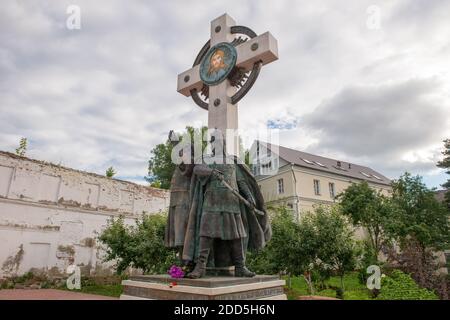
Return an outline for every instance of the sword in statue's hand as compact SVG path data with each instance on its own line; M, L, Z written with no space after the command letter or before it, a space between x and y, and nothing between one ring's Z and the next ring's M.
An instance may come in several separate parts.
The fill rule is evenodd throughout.
M251 203L239 193L239 191L235 189L224 180L223 173L213 168L212 173L213 175L220 180L223 185L228 189L241 201L250 209L255 213L259 215L264 216L265 214L264 212L258 209Z

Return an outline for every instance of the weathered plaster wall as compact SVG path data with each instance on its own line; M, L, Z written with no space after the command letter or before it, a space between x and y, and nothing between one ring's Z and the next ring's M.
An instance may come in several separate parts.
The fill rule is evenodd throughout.
M51 164L17 156L0 150L0 277L10 274L27 272L32 268L45 269L53 272L65 270L70 263L86 266L84 271L106 271L110 267L100 261L103 253L95 239L97 235L106 225L108 219L112 216L124 215L126 223L132 224L136 218L144 212L153 213L165 210L169 202L168 192L94 174L70 169Z

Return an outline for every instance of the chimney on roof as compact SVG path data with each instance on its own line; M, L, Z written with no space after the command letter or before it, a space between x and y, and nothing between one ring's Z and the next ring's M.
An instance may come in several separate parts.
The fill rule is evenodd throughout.
M351 169L351 164L349 163L348 165L348 169Z
M341 167L341 161L337 161L337 166L340 167Z

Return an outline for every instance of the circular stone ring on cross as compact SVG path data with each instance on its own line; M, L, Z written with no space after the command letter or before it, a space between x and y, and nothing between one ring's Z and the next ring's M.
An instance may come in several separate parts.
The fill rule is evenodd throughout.
M237 54L236 50L234 46L226 42L222 42L210 48L207 53L203 58L200 64L200 77L203 83L210 86L216 85L222 82L230 73L234 67L236 63L237 58Z

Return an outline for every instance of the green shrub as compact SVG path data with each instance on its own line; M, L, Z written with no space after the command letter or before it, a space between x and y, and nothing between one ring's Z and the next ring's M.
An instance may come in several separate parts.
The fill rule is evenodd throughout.
M269 248L266 248L258 252L247 252L246 257L246 263L248 268L258 274L276 274L280 272L279 268L277 268L277 264L274 260L270 258L271 253Z
M119 274L125 271L128 267L141 268L145 273L149 274L166 273L170 266L176 262L176 258L175 251L164 247L164 234L166 222L166 216L162 214L144 215L137 220L135 225L129 226L125 225L122 217L109 220L107 227L99 237L99 241L106 246L106 254L105 261L116 261L116 269Z
M437 295L433 292L423 288L420 288L417 284L411 277L409 274L406 274L399 270L394 270L390 276L386 276L382 278L380 294L378 295L377 299L382 300L436 300L438 299Z
M24 284L29 281L33 279L34 276L32 272L27 272L20 276L14 277L12 279L14 283L20 284Z

